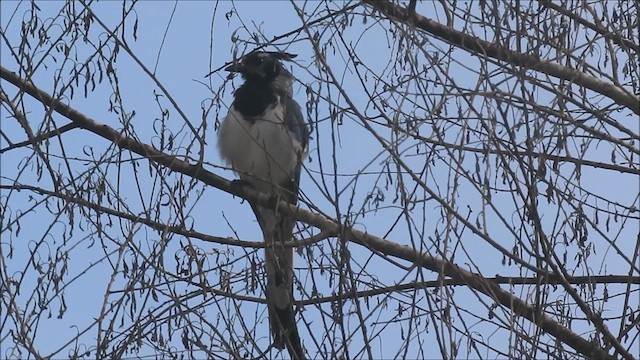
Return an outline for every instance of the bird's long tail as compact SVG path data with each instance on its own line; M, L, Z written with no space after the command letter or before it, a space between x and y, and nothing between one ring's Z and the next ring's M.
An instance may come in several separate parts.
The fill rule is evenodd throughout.
M265 268L267 276L266 287L266 296L268 305L270 328L274 338L274 346L279 349L287 348L292 359L304 360L305 356L301 343L296 323L293 302L293 248L281 246L285 242L290 242L293 238L294 219L289 215L275 212L274 210L259 206L254 206L254 210L262 229L266 245L265 250Z

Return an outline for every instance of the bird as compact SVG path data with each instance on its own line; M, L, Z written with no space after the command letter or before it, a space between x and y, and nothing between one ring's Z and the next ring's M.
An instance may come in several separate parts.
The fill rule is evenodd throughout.
M299 105L293 98L293 75L283 66L283 61L290 61L298 55L284 52L252 51L224 69L232 73L239 73L245 82L234 91L234 100L218 131L218 146L221 157L238 175L241 182L277 200L283 200L293 205L297 204L302 164L308 153L309 129ZM266 206L251 204L263 234L265 250L266 295L270 328L273 339L273 346L281 350L287 348L291 358L300 360L305 358L295 318L293 302L293 247L282 247L282 243L292 241L295 221L292 215L276 210L275 206Z

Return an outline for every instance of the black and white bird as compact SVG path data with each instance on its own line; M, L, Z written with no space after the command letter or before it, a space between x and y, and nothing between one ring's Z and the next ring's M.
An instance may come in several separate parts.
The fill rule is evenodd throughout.
M240 73L245 82L234 92L234 101L218 132L218 143L221 156L239 176L242 181L251 185L254 189L293 204L297 203L299 182L302 164L307 155L309 138L309 130L304 120L300 106L293 98L293 77L280 61L293 59L296 55L280 52L253 52L246 55L238 62L229 66L224 70ZM276 211L272 208L251 204L263 234L265 243L266 296L269 310L269 320L275 348L282 349L286 346L293 359L304 359L305 355L300 340L294 316L293 295L293 248L280 245L293 240L293 229L295 222L291 215Z

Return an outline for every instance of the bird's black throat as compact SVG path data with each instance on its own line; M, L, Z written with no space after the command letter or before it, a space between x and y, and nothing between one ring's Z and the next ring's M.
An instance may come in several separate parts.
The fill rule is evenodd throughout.
M269 83L247 81L236 90L234 104L235 109L248 120L253 117L256 117L263 114L270 107L272 107L277 104L278 96L280 92Z

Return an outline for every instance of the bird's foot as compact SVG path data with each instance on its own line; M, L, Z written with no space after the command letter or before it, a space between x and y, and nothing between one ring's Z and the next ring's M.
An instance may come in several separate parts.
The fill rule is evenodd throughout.
M230 192L235 195L239 196L243 195L246 191L246 189L254 189L254 187L250 182L240 179L236 179L231 181L230 186Z
M252 184L247 181L240 179L234 179L236 180L232 180L230 186L232 191L237 191L235 192L242 191L245 187L253 188Z
M277 212L277 208L278 204L282 198L283 197L277 194L270 194L269 199L267 204L267 208L272 209Z

